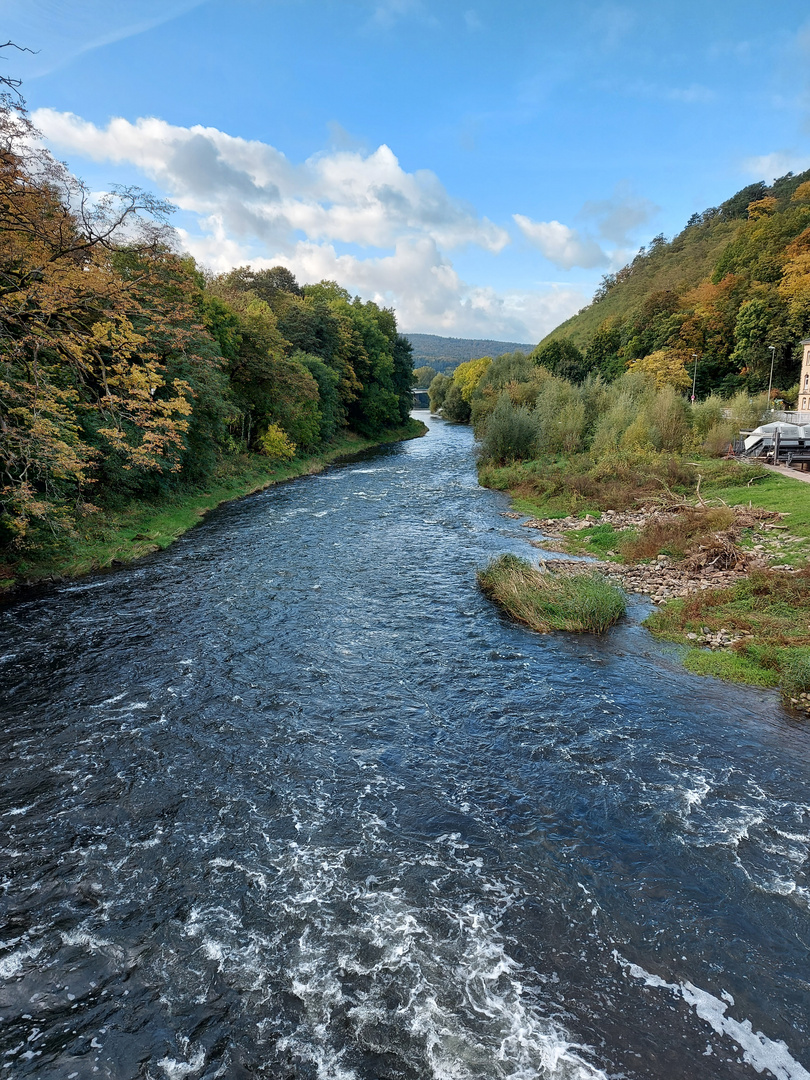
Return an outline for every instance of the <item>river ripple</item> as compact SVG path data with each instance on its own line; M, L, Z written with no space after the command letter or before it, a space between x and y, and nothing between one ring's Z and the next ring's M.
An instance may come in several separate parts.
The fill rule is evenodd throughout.
M808 730L783 713L774 694L692 677L637 624L646 606L634 600L628 620L604 638L536 635L505 621L476 591L474 570L499 551L531 554L525 529L501 516L507 499L476 486L470 431L431 421L431 434L221 508L169 550L123 570L24 597L0 616L3 926L0 935L0 1076L172 1080L263 1077L381 1080L536 1078L809 1078L810 779Z

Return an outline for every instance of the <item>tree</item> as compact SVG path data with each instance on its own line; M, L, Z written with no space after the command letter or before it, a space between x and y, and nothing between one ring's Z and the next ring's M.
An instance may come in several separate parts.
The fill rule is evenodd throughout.
M469 402L465 399L459 385L452 379L442 405L442 417L454 423L469 423L471 416L471 408Z
M24 539L33 520L53 528L68 527L95 482L99 457L116 458L125 474L172 473L181 468L194 391L186 379L167 368L166 358L188 352L197 331L210 342L204 328L196 325L191 297L194 287L180 261L167 247L166 205L134 189L121 190L94 204L86 188L40 147L23 107L0 108L0 321L0 429L1 443L0 520L17 540Z
M571 341L567 339L554 339L538 346L530 356L534 363L546 367L552 374L570 381L579 382L583 380L588 372L587 364L584 356L580 349Z
M465 402L470 403L473 395L481 379L493 362L492 357L486 356L461 363L453 373L453 381Z
M435 377L437 373L435 369L426 365L414 369L413 374L413 387L427 388Z
M684 350L672 349L660 349L643 357L629 362L629 370L650 375L654 378L656 387L661 388L668 386L681 390L686 390L691 384L691 378L686 369L690 357Z

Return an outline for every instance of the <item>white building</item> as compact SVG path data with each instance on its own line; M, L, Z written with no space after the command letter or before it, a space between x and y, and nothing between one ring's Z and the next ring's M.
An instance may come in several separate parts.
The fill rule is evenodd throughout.
M797 403L797 410L802 413L810 411L810 338L803 340L801 343L803 350L799 387L799 395Z

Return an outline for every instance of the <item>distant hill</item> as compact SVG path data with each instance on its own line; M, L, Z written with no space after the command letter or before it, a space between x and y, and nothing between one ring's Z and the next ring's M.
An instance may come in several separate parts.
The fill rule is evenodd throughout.
M529 353L534 349L534 344L497 341L485 339L465 339L439 336L430 334L408 333L403 335L410 341L413 351L413 367L430 366L442 373L446 373L465 361L485 356L497 357L507 353L518 351Z
M698 358L698 396L714 388L724 392L764 389L768 386L772 345L775 351L774 385L787 390L798 378L801 339L810 335L810 170L799 175L788 174L769 185L760 182L747 186L719 206L692 216L684 229L670 241L658 235L622 270L605 276L591 304L553 330L537 348L542 349L552 342L568 341L584 353L587 368L611 378L626 370L628 362L654 355L650 365L666 365L668 359L680 357L691 375L694 353Z

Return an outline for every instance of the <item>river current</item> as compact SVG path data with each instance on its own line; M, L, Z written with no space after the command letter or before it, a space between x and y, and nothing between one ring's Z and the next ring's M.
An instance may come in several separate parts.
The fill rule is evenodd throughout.
M604 637L538 635L506 621L476 590L475 570L497 553L535 554L503 495L477 487L470 431L419 414L431 433L220 508L170 549L118 571L26 595L0 613L0 754L3 764L0 843L0 1078L152 1080L400 1080L810 1078L810 730L781 709L776 694L691 676L679 665L678 649L659 644L639 625L649 606L635 599L626 620Z

